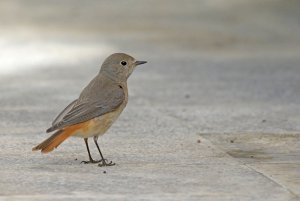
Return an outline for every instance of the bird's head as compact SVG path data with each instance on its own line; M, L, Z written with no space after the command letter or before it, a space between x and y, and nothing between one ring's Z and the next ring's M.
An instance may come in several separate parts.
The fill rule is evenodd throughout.
M136 66L147 63L146 61L138 61L131 56L124 53L115 53L106 58L101 67L100 74L104 73L103 74L111 79L112 79L118 82L125 82L132 73Z

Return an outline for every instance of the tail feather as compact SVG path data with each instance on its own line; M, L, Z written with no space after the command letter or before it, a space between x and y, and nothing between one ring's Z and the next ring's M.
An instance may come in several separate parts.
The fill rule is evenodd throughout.
M32 151L42 150L40 151L43 153L47 153L52 151L56 148L65 140L73 134L73 132L68 132L63 130L59 130L47 139L32 149Z

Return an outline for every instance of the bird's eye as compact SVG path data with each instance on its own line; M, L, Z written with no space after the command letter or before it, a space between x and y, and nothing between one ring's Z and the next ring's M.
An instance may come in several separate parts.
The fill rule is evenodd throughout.
M124 66L128 65L127 64L127 62L125 61L121 61L121 65Z

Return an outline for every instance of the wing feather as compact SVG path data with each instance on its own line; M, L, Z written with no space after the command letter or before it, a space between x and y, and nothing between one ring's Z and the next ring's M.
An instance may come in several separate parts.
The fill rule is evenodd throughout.
M57 116L54 120L53 119L52 125L54 125L61 121L66 114L69 113L72 108L73 108L77 101L77 99L73 101Z
M125 99L125 95L124 90L116 85L115 87L109 86L110 87L100 91L107 92L101 94L96 97L95 96L87 97L86 96L82 99L79 98L78 100L72 102L54 121L52 127L47 130L47 132L51 132L58 129L62 129L67 126L71 126L72 125L81 123L102 115L113 111L117 109L121 105Z

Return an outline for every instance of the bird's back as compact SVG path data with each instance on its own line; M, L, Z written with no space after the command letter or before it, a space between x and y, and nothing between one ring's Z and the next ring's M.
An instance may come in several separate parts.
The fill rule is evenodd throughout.
M128 95L127 86L126 82L122 83L118 83L103 75L99 74L85 87L76 102L68 110L64 109L68 112L63 112L56 118L60 120L59 122L56 120L55 124L47 130L50 132L58 129L62 129L67 126L70 126L81 123L114 111L118 109L121 105L125 107L128 99Z

